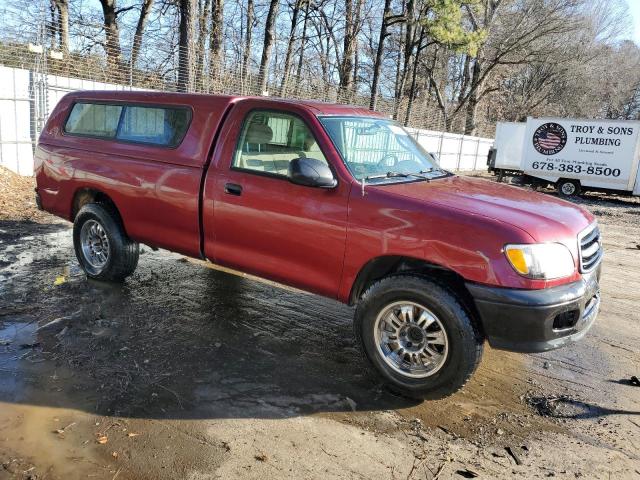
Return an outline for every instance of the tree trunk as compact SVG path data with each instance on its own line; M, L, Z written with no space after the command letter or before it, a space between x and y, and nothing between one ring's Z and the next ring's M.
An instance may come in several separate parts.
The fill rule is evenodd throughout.
M224 0L213 0L212 4L211 21L210 44L210 75L214 77L219 76L221 71L222 63L223 29L223 18Z
M295 39L295 32L298 20L300 10L303 0L296 0L293 8L292 15L290 34L288 41L287 49L285 59L282 83L281 84L281 96L285 96L289 77Z
M353 88L355 91L358 81L359 57L359 52L358 37L362 23L362 9L364 5L364 0L357 0L357 5L355 17L354 51L353 80Z
M441 87L436 83L434 75L435 67L437 59L438 51L436 50L433 63L428 72L429 91L435 96L437 103L442 115L445 131L450 132L453 121L453 116L449 114L448 104L443 92L446 88L446 84Z
M191 44L193 37L194 26L195 0L180 0L179 9L180 16L179 27L178 77L177 86L178 91L183 92L187 92L193 89L193 77L192 73L193 59Z
M52 0L49 5L50 17L50 22L47 26L47 32L48 38L50 42L50 48L55 51L56 47L56 43L58 40L58 13L57 7L54 0Z
M113 76L117 76L118 71L121 58L121 50L119 36L119 29L117 21L117 17L116 0L100 0L102 7L104 20L103 25L105 32L105 43L104 47L106 52L107 60L107 65Z
M302 70L304 59L304 53L306 45L307 39L307 28L309 15L309 11L311 0L306 0L305 16L304 18L302 31L301 38L300 51L296 73L296 94L298 93L301 85Z
M398 59L398 67L395 92L396 92L396 100L394 108L393 118L397 119L399 112L400 103L405 94L406 80L411 67L415 41L415 4L414 0L407 0L405 11L405 25L404 46L402 55L402 59Z
M391 8L391 0L385 0L383 15L376 55L373 71L373 74L369 110L375 110L377 106L377 99L384 49L384 41L388 35L387 30L387 17L389 16Z
M408 102L407 109L405 115L404 125L408 126L410 119L412 108L413 101L415 100L415 96L417 77L417 72L419 64L420 54L422 50L422 43L424 39L424 28L420 28L420 36L418 41L417 48L414 58L412 75L411 84L409 92Z
M394 89L394 105L392 117L396 121L399 113L400 103L400 91L401 86L400 85L402 74L402 62L403 54L401 48L398 52L396 66L395 86Z
M265 29L262 54L259 73L260 75L260 92L261 94L267 90L267 87L272 48L273 48L275 33L275 25L279 4L279 0L270 0L269 8L265 25Z
M477 58L473 63L470 84L471 91L470 92L467 101L465 123L465 129L464 133L467 135L475 135L477 127L476 122L477 111L480 97L480 91L482 87L482 83L480 77L482 70L482 62Z
M58 44L60 51L68 55L69 51L69 7L68 0L55 0L55 4L58 14L56 30L58 35Z
M353 9L353 0L345 0L345 30L343 42L343 57L339 73L340 81L340 93L343 94L351 88L353 70L355 47L354 41L355 39L355 27L353 19L354 14Z
M196 59L195 60L196 68L195 81L195 85L205 91L204 85L205 53L205 43L209 33L209 29L208 25L211 6L211 0L204 0L204 3L199 1L198 10L198 37L195 52ZM210 92L210 83L207 83L206 91Z
M470 78L470 63L471 59L470 55L466 54L465 57L465 61L463 67L462 77L460 91L458 97L458 102L464 102L464 97L466 93Z
M248 70L248 66L250 59L251 48L253 27L255 12L254 11L254 0L247 0L247 10L246 29L246 33L244 49L243 55L242 70L242 74L243 78L246 78Z
M143 35L147 21L153 5L154 0L144 0L142 4L141 9L133 39L130 61L130 68L132 72L135 69L141 48Z

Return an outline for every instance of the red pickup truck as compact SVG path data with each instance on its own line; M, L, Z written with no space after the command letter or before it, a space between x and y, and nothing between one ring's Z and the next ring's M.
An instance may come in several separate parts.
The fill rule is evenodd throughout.
M36 153L37 203L42 209L72 221L76 256L89 278L118 282L135 272L141 243L197 257L356 306L354 329L366 360L386 384L405 395L422 398L440 398L462 388L479 363L485 339L495 348L526 352L547 351L582 337L595 320L599 306L599 279L602 250L599 230L593 216L582 208L556 198L482 180L460 177L444 170L402 127L381 115L358 107L278 99L148 92L79 92L66 95L54 109L40 138Z

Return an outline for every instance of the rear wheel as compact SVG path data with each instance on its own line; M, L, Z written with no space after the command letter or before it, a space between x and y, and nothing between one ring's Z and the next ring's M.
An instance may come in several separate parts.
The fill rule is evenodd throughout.
M74 247L77 259L88 277L99 280L113 281L120 282L135 271L139 256L139 244L131 240L125 233L118 215L114 209L104 204L91 203L82 207L75 218L73 231Z
M557 191L559 195L567 197L575 196L580 194L581 190L581 186L579 181L570 179L560 179L556 184Z
M442 398L455 392L465 384L477 367L482 354L483 340L463 302L445 287L425 277L414 275L397 275L382 279L367 289L357 307L354 326L364 357L374 371L391 389L410 397L428 399Z

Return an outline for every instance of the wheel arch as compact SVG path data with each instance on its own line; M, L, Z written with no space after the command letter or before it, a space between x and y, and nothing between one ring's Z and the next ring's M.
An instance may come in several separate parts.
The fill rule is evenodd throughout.
M126 234L126 228L119 210L116 204L108 194L98 189L89 187L77 188L72 200L69 220L74 221L78 213L83 206L90 203L99 203L108 206L116 216L116 220L119 221Z
M445 286L461 298L474 316L478 318L473 298L466 287L464 278L454 271L441 265L433 263L423 259L408 256L391 255L374 258L367 262L359 271L351 287L348 301L348 305L355 305L367 288L377 281L387 276L406 273L407 274L421 275L437 281Z

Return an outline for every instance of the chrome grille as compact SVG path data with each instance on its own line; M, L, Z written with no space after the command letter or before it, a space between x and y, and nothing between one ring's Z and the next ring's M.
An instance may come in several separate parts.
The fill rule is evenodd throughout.
M584 230L578 235L580 266L580 270L583 274L589 272L596 268L602 257L603 251L600 232L598 227L596 224L592 224Z

